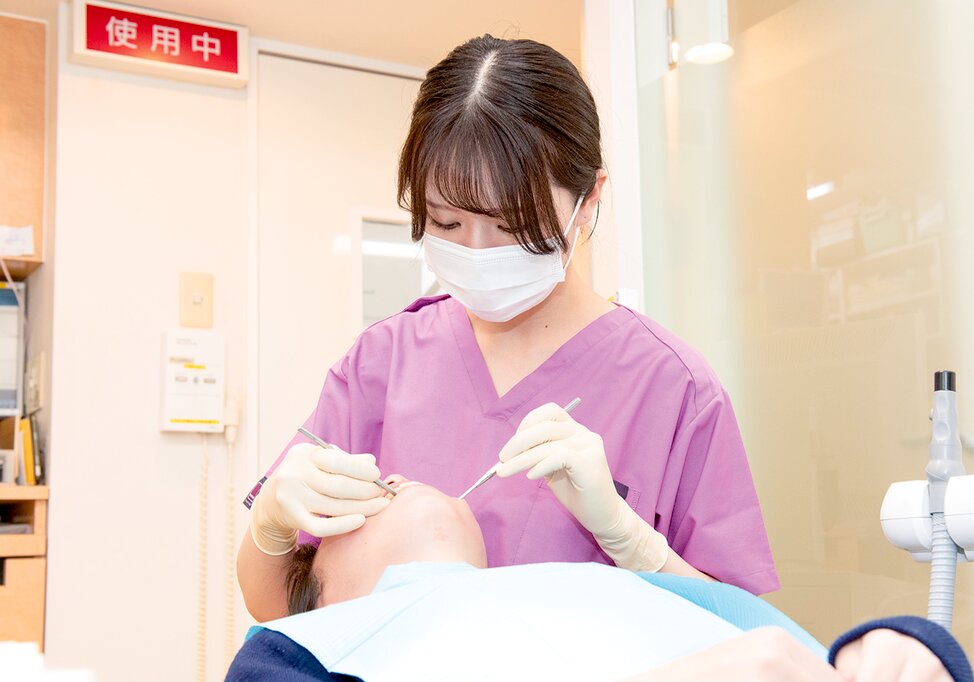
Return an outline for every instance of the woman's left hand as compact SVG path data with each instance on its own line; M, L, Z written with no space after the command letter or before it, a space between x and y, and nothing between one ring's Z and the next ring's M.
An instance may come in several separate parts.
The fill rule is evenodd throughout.
M526 470L528 479L535 480L543 476L551 490L562 504L594 537L602 549L618 567L636 571L658 571L664 566L670 554L666 538L640 517L617 492L607 461L602 438L573 420L564 409L551 402L527 413L516 433L501 450L496 471L498 476L507 477Z
M552 402L534 409L524 417L516 433L501 450L499 457L501 463L496 470L498 476L507 477L527 470L527 478L533 480L545 477L548 485L557 498L587 530L597 536L614 526L618 521L620 498L616 491L606 458L602 438L577 422L561 407Z

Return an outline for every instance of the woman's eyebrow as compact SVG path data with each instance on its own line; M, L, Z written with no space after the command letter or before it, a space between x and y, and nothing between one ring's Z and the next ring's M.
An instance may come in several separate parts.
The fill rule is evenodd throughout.
M477 211L471 211L467 209L460 209L454 206L441 204L428 200L426 203L427 206L438 210L455 211L463 211L476 213L494 218L503 218L503 215L499 211L491 209L481 209Z

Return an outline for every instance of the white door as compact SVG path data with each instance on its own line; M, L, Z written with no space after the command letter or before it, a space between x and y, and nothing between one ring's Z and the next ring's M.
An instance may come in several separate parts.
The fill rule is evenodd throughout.
M375 272L374 259L391 257L384 252L365 254L371 264L363 268L363 228L368 242L398 242L400 268L393 268L418 292L417 269L404 251L420 249L409 243L408 215L396 206L396 183L398 158L419 84L417 80L278 56L260 55L258 59L258 364L258 455L260 471L265 471L315 405L327 370L348 348L364 325L363 271ZM388 285L371 278L368 287L373 300ZM370 301L369 318L377 316Z

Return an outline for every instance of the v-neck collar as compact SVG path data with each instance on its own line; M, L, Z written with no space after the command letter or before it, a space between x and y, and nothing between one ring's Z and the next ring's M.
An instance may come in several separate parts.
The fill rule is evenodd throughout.
M449 315L454 335L471 384L485 416L497 419L508 419L520 409L525 403L554 382L564 372L566 368L632 317L633 313L623 306L617 306L594 320L567 341L537 367L515 384L502 397L498 395L484 357L475 336L472 324L464 307L452 298L445 302L449 307Z

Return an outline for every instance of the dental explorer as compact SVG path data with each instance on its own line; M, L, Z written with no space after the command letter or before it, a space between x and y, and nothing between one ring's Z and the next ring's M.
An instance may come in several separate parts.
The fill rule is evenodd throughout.
M467 490L458 497L462 500L473 491L481 486L489 480L496 474L496 470L499 464L495 464L483 475ZM572 412L581 402L581 397L576 397L563 408L567 414Z
M333 446L327 443L312 433L302 427L298 427L298 432L305 436L321 447L327 449L333 448ZM373 482L381 488L394 496L398 494L396 491L380 479L375 479Z

